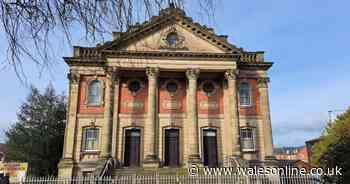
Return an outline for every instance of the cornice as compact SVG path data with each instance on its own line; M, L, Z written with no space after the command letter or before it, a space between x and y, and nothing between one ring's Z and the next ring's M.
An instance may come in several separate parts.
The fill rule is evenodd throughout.
M266 62L262 60L260 56L264 52L245 52L240 54L228 53L213 53L191 52L182 52L160 51L126 51L110 50L106 50L98 54L100 56L91 56L91 54L87 56L82 55L73 57L64 57L65 62L70 66L104 66L106 63L106 58L119 58L142 59L177 59L200 60L216 60L232 62L237 62L238 69L247 70L267 70L274 64L271 62ZM85 48L79 48L82 50Z
M237 62L238 68L241 70L268 70L273 64L273 62Z
M150 58L183 58L183 59L187 58L210 59L214 58L216 59L229 60L233 61L234 59L238 60L240 58L240 54L224 53L193 52L178 52L158 51L114 51L110 50L112 51L103 51L103 54L105 58L116 58L114 57L123 58L128 58L132 57L133 58L137 58L141 59L145 58L149 59Z

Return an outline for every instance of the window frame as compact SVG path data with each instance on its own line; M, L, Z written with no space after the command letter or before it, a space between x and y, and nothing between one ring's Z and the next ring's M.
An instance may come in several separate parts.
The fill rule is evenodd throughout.
M144 90L145 86L144 82L143 81L143 80L136 78L130 78L132 79L128 79L125 84L127 85L125 86L127 89L128 93L132 95L132 96L136 96ZM137 92L136 90L135 92L130 90L129 87L129 85L133 82L137 82L140 84L140 88Z
M252 152L256 151L256 128L254 127L241 127L240 130L240 141L242 152ZM251 141L250 145L251 143L253 146L253 148L246 148L242 147L244 146L243 142L246 141ZM248 138L243 138L243 134L244 132L242 131L248 131L246 130L250 130L251 136Z
M85 104L88 106L99 106L103 105L103 101L104 93L103 95L104 90L104 86L103 81L97 78L93 78L95 79L92 79L87 82L86 91L86 97ZM95 82L99 82L100 86L99 93L100 93L99 98L97 103L95 103L89 102L90 90L90 86Z
M179 40L179 36L177 32L173 31L169 33L168 33L165 39L167 43L170 47L174 47L178 44Z
M176 96L181 91L182 87L180 81L179 81L175 79L168 79L165 81L164 82L162 86L163 89L172 97ZM177 86L176 92L175 90L174 92L168 91L167 87L169 83L175 83Z
M83 127L82 136L83 136L82 139L82 151L85 152L92 152L92 153L100 151L100 134L101 136L100 131L102 130L98 127L94 126L92 127ZM92 149L87 149L87 131L92 129L98 132L97 133L97 134L95 138L94 137L95 142L95 146L94 147L96 148Z
M209 97L216 95L218 91L219 87L218 85L215 81L211 80L205 80L203 81L202 81L199 87L202 93ZM205 84L209 84L213 85L214 89L213 87L213 91L209 92L207 92L204 90L204 86Z
M243 81L245 82L241 82L240 81L238 90L239 102L239 106L244 107L251 107L253 104L252 99L253 101L252 96L252 88L251 84L247 81ZM248 95L249 103L245 104L242 104L242 102L241 97L242 99L241 91L241 87L244 85L242 84L246 84L247 85Z

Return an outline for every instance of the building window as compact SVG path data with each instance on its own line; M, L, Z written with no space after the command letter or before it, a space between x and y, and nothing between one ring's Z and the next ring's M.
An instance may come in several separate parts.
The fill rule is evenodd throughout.
M172 32L168 34L166 38L167 42L169 46L174 46L176 45L178 41L178 37L177 33L173 32Z
M209 81L205 81L203 82L201 87L203 92L208 96L214 95L216 92L216 87L214 83L215 82Z
M176 82L172 81L171 81L166 84L166 88L169 93L174 93L178 90L178 86Z
M255 132L254 128L242 128L240 129L240 133L241 143L242 151L255 151Z
M244 82L240 84L239 89L239 93L240 105L245 106L250 106L251 104L251 88L249 84L250 83Z
M97 151L98 149L99 133L99 129L97 128L85 128L84 131L84 139L83 137L84 143L83 145L84 151Z
M89 83L88 89L87 104L90 105L100 105L101 103L101 82L98 80L94 80Z
M135 93L137 93L141 88L141 83L139 81L135 80L133 81L132 81L128 84L128 88L130 92Z

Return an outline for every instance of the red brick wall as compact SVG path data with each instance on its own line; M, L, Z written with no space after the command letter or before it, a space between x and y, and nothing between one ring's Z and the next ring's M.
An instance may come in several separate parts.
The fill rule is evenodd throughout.
M200 80L198 81L197 96L197 104L198 114L223 114L223 92L221 82L214 80L214 81L217 86L216 93L210 96L206 95L204 91L203 92L200 86L201 86L202 82L206 81L204 80Z
M301 160L305 162L308 162L309 158L308 159L308 154L306 146L298 150L297 157L298 160Z
M133 113L147 113L147 106L148 86L146 77L138 79L143 83L143 88L136 95L130 94L127 84L128 80L124 78L121 82L120 95L120 113L132 114ZM186 112L186 83L185 79L179 79L177 80L179 87L178 91L173 96L168 93L165 87L166 79L159 79L159 113L182 113ZM215 82L218 87L216 93L211 96L207 96L200 87L201 83L206 80L198 80L197 96L198 106L198 114L223 114L224 110L223 103L224 98L222 84L219 80L215 80ZM103 104L100 106L86 106L86 92L89 81L94 80L96 76L84 76L80 82L79 105L78 113L104 113L104 108ZM240 81L250 82L252 93L252 106L246 107L240 107L240 115L257 115L259 112L259 93L256 79L244 79ZM105 77L101 76L97 78L105 82ZM173 105L172 102L176 102ZM103 91L102 95L104 95Z
M95 76L83 76L80 82L79 99L79 103L78 112L81 113L91 114L96 113L103 113L104 111L104 107L102 103L100 106L90 106L86 105L86 95L87 89L89 82L95 79L96 79ZM100 76L98 79L102 81L105 81L105 77ZM104 91L102 94L102 100L104 97ZM104 86L103 84L102 86Z
M250 106L244 107L246 106L240 106L240 114L243 115L257 115L260 111L260 103L258 87L257 80L255 79L243 79L245 80L240 80L240 82L245 81L243 82L247 82L250 84L251 88L252 101L252 105Z
M174 80L178 85L178 89L176 93L172 95L168 92L166 88L166 84L168 80L162 78L159 82L159 113L181 113L186 112L186 81L184 80Z
M139 80L143 83L143 88L138 92L134 95L129 91L127 83L128 81L127 79L123 79L121 82L120 97L120 113L131 114L139 114L146 113L147 111L147 104L148 88L147 79L141 78L137 80Z

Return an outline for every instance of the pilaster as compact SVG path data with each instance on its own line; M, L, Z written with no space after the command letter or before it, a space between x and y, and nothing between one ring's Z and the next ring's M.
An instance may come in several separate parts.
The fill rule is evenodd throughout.
M118 69L115 69L114 72L114 80L113 78L114 84L114 91L113 96L114 100L112 104L113 104L113 110L112 129L112 137L111 144L112 142L111 151L111 156L116 160L117 164L117 165L121 162L118 162L122 159L118 157L118 150L116 150L120 147L118 146L119 140L118 141L119 135L118 137L119 130L119 111L120 85L120 77Z
M188 80L188 84L187 103L187 119L189 128L188 132L189 144L189 162L192 163L201 163L201 160L199 152L199 134L198 120L197 99L197 80L199 76L200 70L197 68L193 69L188 69L186 72L186 76Z
M59 177L69 177L73 175L74 163L74 148L76 140L75 136L76 132L76 126L78 106L79 90L80 78L80 74L76 72L72 71L68 74L69 84L69 97L67 116L67 124L65 129L65 133L63 153L63 157L60 162L58 166L59 170Z
M227 70L224 75L227 81L227 84L224 95L225 102L224 117L223 133L224 145L224 152L225 158L231 160L231 157L240 157L241 155L240 145L239 124L239 106L237 98L237 80L236 82L238 71L236 70Z
M103 159L108 158L111 156L110 148L111 146L111 134L110 134L112 126L113 106L112 107L113 102L114 84L114 73L112 69L108 68L105 71L106 77L105 81L104 100L104 122L105 122L102 128L101 134L102 139L101 144L102 147L101 152L101 156Z
M264 149L260 151L261 156L260 154L261 159L265 159L266 158L264 157L273 156L273 151L272 130L271 125L270 110L269 105L268 86L269 78L264 77L266 78L260 78L258 79L258 83L260 99L260 112L262 119L262 124L261 128L263 129L263 145L262 145Z
M157 109L157 105L156 103L157 99L158 79L159 69L157 68L147 68L146 70L146 74L148 78L148 101L147 116L145 125L144 130L144 151L144 161L143 166L146 167L158 167L159 165L159 158L156 151L156 138L157 134L156 133L157 121L156 117Z

